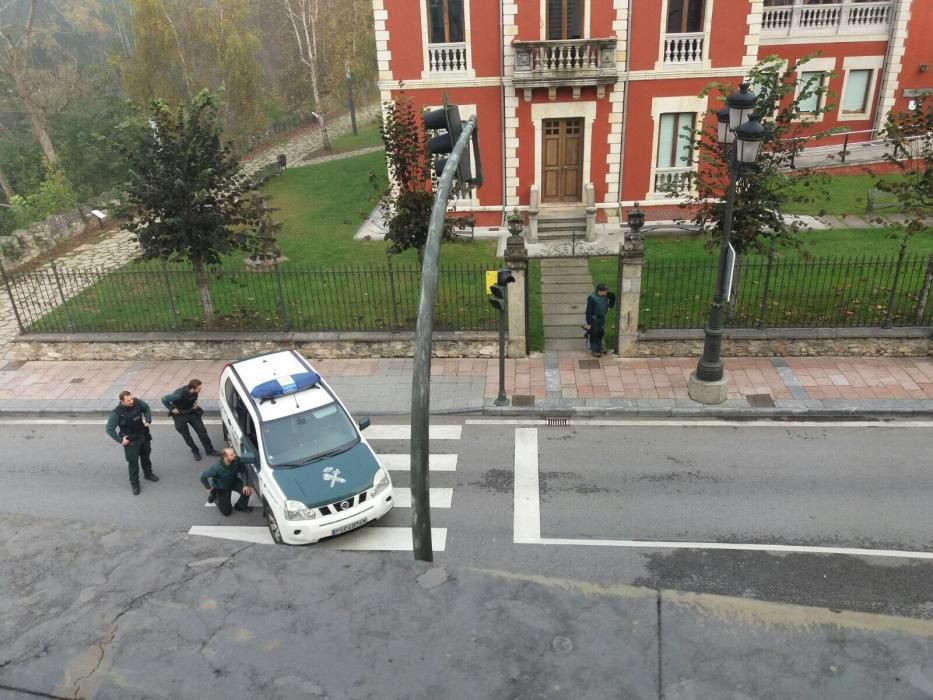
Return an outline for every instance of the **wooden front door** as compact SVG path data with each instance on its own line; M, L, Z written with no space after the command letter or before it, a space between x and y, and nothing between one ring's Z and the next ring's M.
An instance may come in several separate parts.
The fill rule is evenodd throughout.
M569 119L547 119L543 121L542 166L542 202L581 202L582 193L583 117Z

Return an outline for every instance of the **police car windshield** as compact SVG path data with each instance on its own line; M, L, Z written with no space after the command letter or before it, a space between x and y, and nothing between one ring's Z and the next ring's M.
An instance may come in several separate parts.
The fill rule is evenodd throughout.
M348 415L336 402L317 408L264 423L262 427L262 441L270 467L293 467L308 463L325 456L340 453L354 446L359 440L359 436Z

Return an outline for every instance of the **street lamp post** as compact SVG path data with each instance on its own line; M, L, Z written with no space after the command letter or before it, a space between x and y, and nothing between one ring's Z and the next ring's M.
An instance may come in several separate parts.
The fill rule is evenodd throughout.
M757 97L749 88L748 83L743 83L738 91L729 96L726 106L717 113L718 125L717 134L718 140L726 155L729 169L729 180L722 222L721 245L716 286L705 330L703 354L688 385L690 397L696 401L707 404L717 404L725 401L727 393L721 357L723 304L727 294L726 283L728 272L730 243L737 183L744 166L752 164L756 161L766 130L754 113Z

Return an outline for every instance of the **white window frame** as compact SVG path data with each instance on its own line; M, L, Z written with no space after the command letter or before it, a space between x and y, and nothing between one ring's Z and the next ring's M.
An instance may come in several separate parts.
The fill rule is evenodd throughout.
M592 183L592 134L597 112L597 103L593 101L571 101L573 102L531 103L531 118L534 129L534 183L540 193L542 189L541 177L543 121L547 119L557 119L580 118L584 119L584 136L582 170L581 205L583 201L583 192L586 185ZM541 207L565 207L572 206L574 202L542 203Z
M836 57L830 58L817 58L811 59L801 66L795 66L794 72L795 76L795 85L794 100L796 101L801 91L802 86L801 81L802 73L809 72L820 72L824 73L827 83L835 69ZM802 113L799 119L794 121L801 121L805 118L817 123L823 121L826 111L814 116L813 113ZM828 95L824 95L821 99L820 109L825 108Z
M879 81L879 76L884 64L884 56L850 56L844 58L843 63L844 74L837 115L837 121L863 121L871 118ZM869 82L864 111L857 113L847 113L842 110L850 73L854 70L871 70L872 72Z
M591 0L582 0L583 4L583 19L582 36L581 40L590 39L591 9ZM539 31L539 36L541 41L547 41L547 0L540 0Z
M666 30L669 0L662 0L658 54L655 70L669 72L705 70L711 69L710 50L712 27L712 13L714 0L706 0L704 7L703 32L704 36L703 53L702 61L697 63L685 63L681 64L664 62L664 44L667 34Z
M695 114L695 128L702 126L710 107L707 97L694 96L658 97L652 99L651 117L653 124L653 133L651 155L651 166L646 200L674 200L668 192L658 192L654 190L657 167L657 154L660 135L660 118L662 114L691 112ZM690 167L693 174L698 171L699 160L694 153Z
M422 48L422 64L423 68L421 76L422 81L435 82L445 84L452 78L462 79L467 78L475 78L475 69L473 63L471 33L471 0L463 0L464 26L464 42L466 46L467 65L468 69L462 73L454 73L446 74L430 72L429 67L428 47L430 43L429 21L427 9L427 0L417 0L420 4Z

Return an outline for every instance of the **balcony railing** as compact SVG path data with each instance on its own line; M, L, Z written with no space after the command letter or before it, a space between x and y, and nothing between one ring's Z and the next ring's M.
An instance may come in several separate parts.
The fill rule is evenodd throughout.
M468 64L467 43L443 43L441 44L428 44L428 72L432 74L465 74L469 68Z
M514 84L518 87L573 85L603 85L616 82L618 74L616 60L616 39L582 39L578 40L543 41L513 41L515 52Z
M762 36L767 37L801 37L805 40L817 36L850 35L886 32L893 15L893 10L891 1L877 2L854 2L847 0L833 4L810 5L792 4L764 8L762 19Z
M663 168L655 168L654 185L653 192L660 193L670 194L672 190L680 192L688 188L692 179L694 171L692 167Z
M683 64L687 65L699 63L704 60L704 32L696 33L682 33L665 35L662 60L663 64Z

